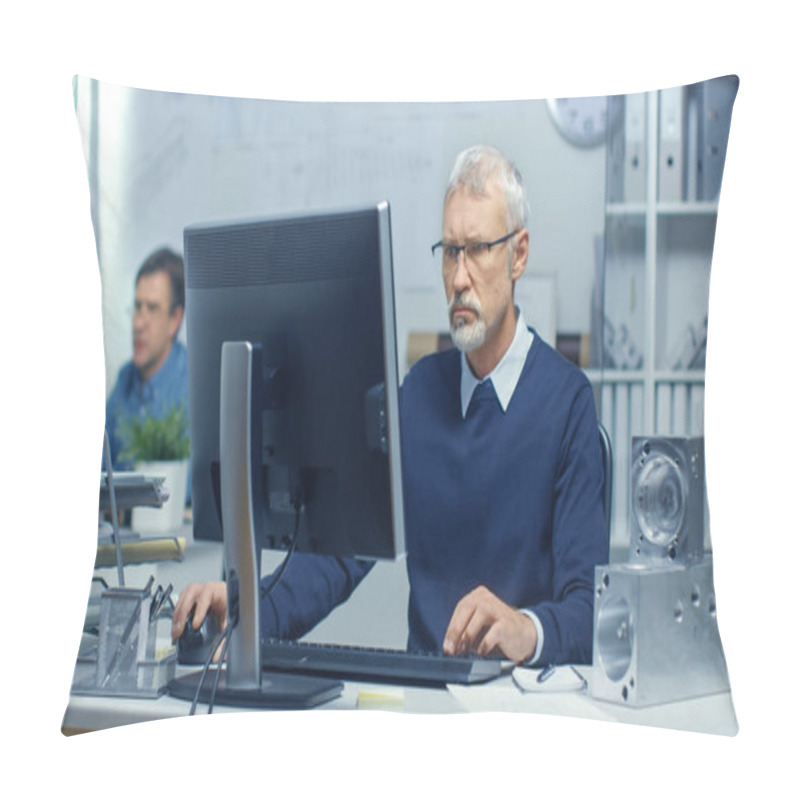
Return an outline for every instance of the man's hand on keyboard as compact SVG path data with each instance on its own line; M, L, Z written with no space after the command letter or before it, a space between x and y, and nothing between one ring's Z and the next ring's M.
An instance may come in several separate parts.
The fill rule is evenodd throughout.
M227 598L227 590L225 582L210 582L201 584L197 583L188 585L181 593L174 609L172 620L172 641L177 641L183 632L187 619L191 613L193 629L198 629L207 613L212 613L216 618L221 629L226 628Z
M445 654L450 655L473 652L480 656L500 654L518 664L529 660L536 650L537 632L534 622L526 615L505 603L485 587L481 586L464 596L456 606L445 635L443 650Z

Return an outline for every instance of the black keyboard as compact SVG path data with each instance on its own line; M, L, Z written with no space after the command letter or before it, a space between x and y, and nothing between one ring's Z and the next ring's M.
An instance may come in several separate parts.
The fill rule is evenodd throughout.
M439 653L416 653L403 650L345 645L337 645L269 639L264 639L261 644L262 669L324 675L365 682L391 682L420 685L471 684L490 681L513 668L512 662L494 658L485 658L472 655L446 656Z

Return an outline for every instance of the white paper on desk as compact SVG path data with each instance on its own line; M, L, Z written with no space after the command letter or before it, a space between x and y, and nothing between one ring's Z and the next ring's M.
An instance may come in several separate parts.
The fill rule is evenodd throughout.
M587 686L587 682L584 676L571 665L552 668L536 668L516 667L512 673L512 678L519 689L524 692L542 692L546 693L561 692L583 692ZM540 680L541 674L550 672L544 680Z

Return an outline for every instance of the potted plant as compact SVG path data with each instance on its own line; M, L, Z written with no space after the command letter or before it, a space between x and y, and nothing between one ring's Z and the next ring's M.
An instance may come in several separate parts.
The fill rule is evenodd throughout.
M160 417L131 417L121 425L121 434L126 443L122 458L133 463L137 472L163 478L169 497L160 508L139 507L133 508L131 525L132 529L140 533L165 533L178 531L182 525L187 492L190 444L188 430L188 416L182 404L172 406Z

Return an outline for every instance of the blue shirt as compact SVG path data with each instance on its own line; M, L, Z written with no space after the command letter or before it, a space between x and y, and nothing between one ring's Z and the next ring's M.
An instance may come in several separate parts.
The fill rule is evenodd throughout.
M118 373L118 378L106 405L106 426L114 469L132 469L133 463L121 460L121 454L126 445L120 433L121 423L126 419L137 417L141 419L149 417L160 418L166 415L173 406L183 405L188 415L188 383L187 350L181 342L174 341L166 361L149 380L143 382L132 360L127 362ZM190 494L191 479L187 486L187 502Z

